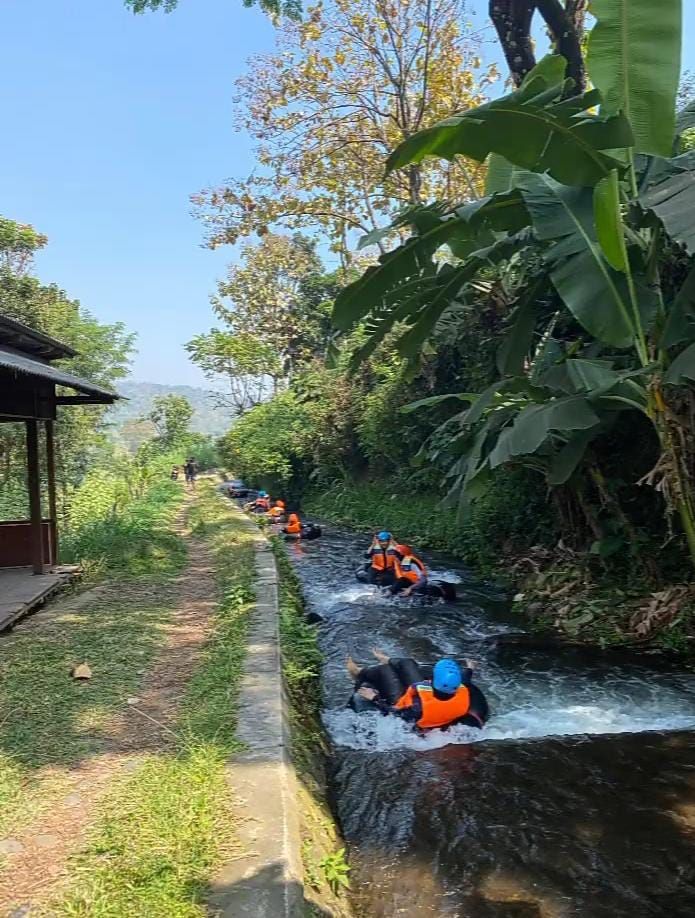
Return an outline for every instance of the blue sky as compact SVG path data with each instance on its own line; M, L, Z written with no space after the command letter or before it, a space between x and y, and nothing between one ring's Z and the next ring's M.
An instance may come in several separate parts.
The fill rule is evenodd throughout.
M232 130L233 80L243 72L248 55L272 48L273 29L260 11L243 9L240 0L182 0L176 13L134 16L117 0L2 0L0 7L0 49L6 90L3 100L5 135L0 151L0 214L34 225L49 236L49 245L37 260L37 272L45 282L55 281L104 321L121 320L138 334L138 354L132 371L135 379L174 384L205 384L201 373L189 363L181 346L193 335L213 325L208 297L234 253L230 250L209 251L201 247L201 226L190 214L189 195L228 176L246 177L254 163L248 139ZM685 0L685 67L695 69L695 2ZM468 3L476 27L485 25L486 0ZM490 31L487 57L499 57Z

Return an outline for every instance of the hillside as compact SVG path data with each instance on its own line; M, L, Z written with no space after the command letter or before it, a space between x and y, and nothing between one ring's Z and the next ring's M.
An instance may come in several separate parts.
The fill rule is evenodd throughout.
M156 397L173 394L187 398L194 410L194 414L191 426L193 431L214 436L221 436L229 427L233 418L230 410L215 405L215 394L205 389L183 385L170 385L131 381L126 381L118 385L118 391L126 398L109 409L106 416L110 434L119 442L130 449L135 449L146 439L154 435L154 428L150 423L141 421L151 410L153 401Z

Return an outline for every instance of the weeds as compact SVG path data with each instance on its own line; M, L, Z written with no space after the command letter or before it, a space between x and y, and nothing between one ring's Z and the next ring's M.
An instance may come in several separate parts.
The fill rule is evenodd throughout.
M155 482L141 498L104 517L85 521L62 539L61 554L64 561L94 565L102 572L116 572L133 576L165 574L179 570L185 562L185 549L182 541L171 528L183 497L183 490L180 484L167 480Z
M342 887L349 889L350 885L349 878L350 867L345 858L345 848L342 848L337 851L324 857L319 864L324 874L326 881L336 895Z

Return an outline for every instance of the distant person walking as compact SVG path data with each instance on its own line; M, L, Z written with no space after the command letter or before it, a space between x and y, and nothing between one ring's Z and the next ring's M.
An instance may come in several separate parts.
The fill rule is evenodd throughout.
M186 486L195 489L196 478L198 473L198 466L194 457L190 457L184 464L184 470Z

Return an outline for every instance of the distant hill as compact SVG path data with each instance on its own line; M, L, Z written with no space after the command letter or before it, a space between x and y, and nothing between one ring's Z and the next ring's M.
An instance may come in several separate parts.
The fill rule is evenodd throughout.
M105 417L112 438L133 451L145 440L153 436L155 432L150 422L139 421L151 411L153 401L156 397L173 394L187 398L194 410L191 426L192 431L219 437L228 430L232 421L232 414L230 410L215 405L215 394L205 389L182 385L167 385L143 382L126 381L118 384L118 391L126 398L109 409Z

